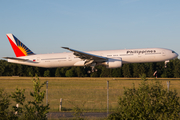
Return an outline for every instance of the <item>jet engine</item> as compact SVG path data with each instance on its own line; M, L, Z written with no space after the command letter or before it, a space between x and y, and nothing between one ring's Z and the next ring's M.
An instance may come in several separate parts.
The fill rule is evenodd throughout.
M122 66L122 58L109 58L105 64L106 66L106 68L117 68Z

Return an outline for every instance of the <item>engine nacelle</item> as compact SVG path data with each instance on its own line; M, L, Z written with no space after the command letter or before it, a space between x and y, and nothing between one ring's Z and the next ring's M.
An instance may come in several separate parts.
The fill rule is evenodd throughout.
M117 68L122 66L122 58L109 58L107 62L106 63L106 68Z

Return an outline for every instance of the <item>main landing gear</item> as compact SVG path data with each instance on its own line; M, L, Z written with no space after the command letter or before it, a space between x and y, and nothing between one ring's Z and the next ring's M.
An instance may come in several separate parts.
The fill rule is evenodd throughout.
M92 63L90 67L91 67L91 72L89 69L88 73L92 73L97 71L97 69L95 69L96 63Z

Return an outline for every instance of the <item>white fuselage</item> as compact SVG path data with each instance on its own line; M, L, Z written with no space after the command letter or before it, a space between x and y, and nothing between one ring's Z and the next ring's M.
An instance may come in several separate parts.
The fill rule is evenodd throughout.
M85 52L88 53L108 58L121 58L123 64L126 63L135 63L154 62L158 62L165 61L176 58L179 55L173 51L168 49L158 48L146 48L144 49L133 49L115 50L96 51L89 51ZM79 66L84 66L84 60L81 59L74 55L73 56L73 52L68 52L70 53L60 53L44 54L28 55L30 56L19 57L17 58L28 59L28 61L23 61L8 59L8 62L16 63L21 64L33 66L49 68L60 67Z

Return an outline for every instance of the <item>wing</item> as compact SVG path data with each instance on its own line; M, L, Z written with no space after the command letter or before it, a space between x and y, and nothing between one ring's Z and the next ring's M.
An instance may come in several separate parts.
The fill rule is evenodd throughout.
M71 49L67 47L61 47L68 50L69 50L73 52L75 56L79 57L79 58L87 61L87 62L91 61L90 64L93 63L101 63L107 61L107 58L105 57L100 56L88 53L79 51L77 50Z

